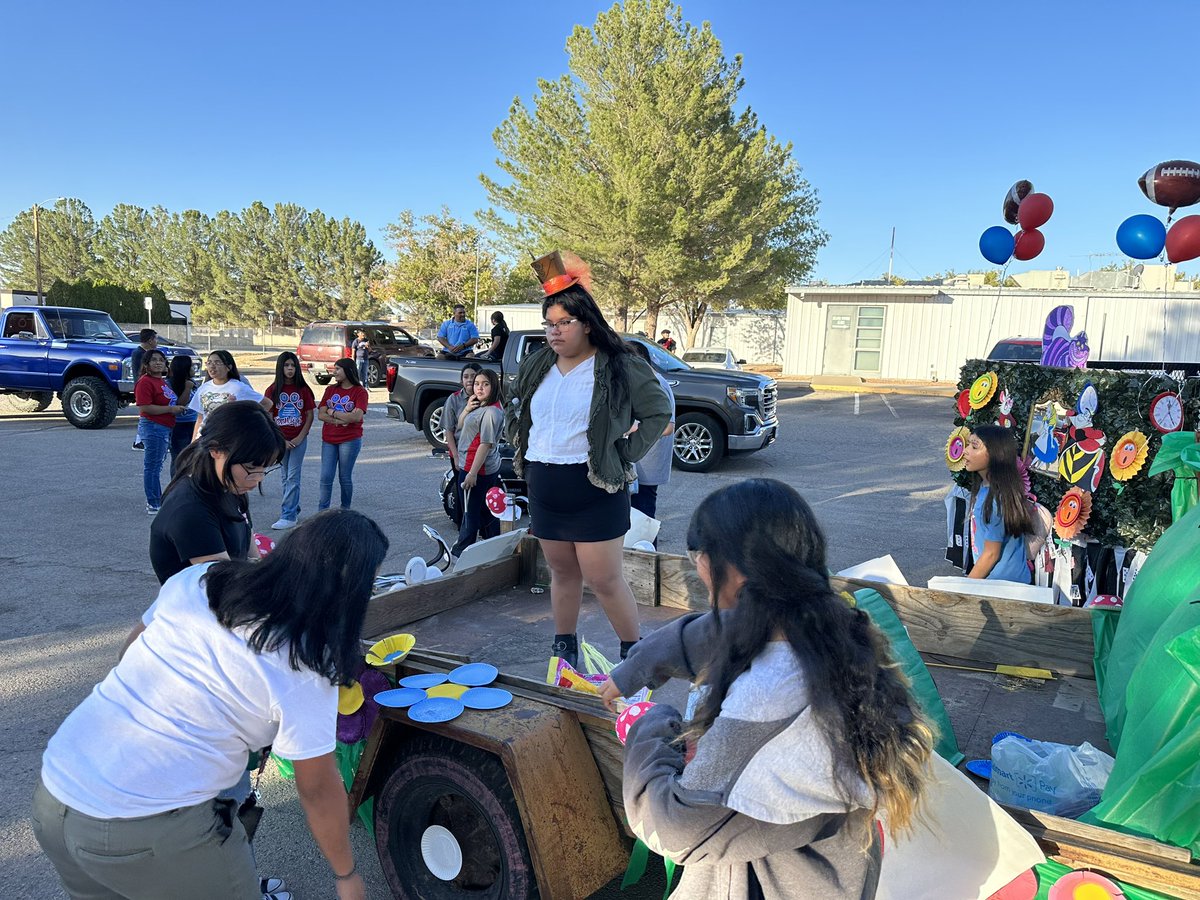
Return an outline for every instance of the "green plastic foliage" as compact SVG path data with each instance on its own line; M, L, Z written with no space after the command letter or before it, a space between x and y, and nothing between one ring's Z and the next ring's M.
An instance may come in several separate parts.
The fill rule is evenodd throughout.
M1170 433L1163 436L1160 449L1152 461L1147 474L1151 476L1166 472L1174 472L1174 482L1171 493L1171 505L1173 520L1177 521L1200 502L1197 486L1197 471L1200 467L1200 446L1193 431Z
M1050 860L1034 867L1038 882L1038 891L1033 900L1048 900L1050 890L1055 883L1064 876L1075 870L1062 864ZM1124 882L1116 881L1123 893L1126 900L1173 900L1166 895L1143 888L1139 888Z
M1024 446L1031 406L1051 398L1071 410L1086 383L1093 383L1099 397L1094 425L1107 435L1106 454L1121 435L1135 429L1149 437L1149 460L1154 461L1164 438L1149 422L1149 403L1159 392L1180 390L1179 382L1160 374L1130 373L1099 369L1083 370L1045 367L1029 363L1006 363L984 360L970 360L962 367L958 387L965 390L984 372L995 371L1000 385L990 403L964 419L958 415L954 399L947 399L947 411L954 425L975 426L994 423L1000 415L999 400L1001 390L1007 390L1013 399L1014 432ZM1106 461L1106 470L1093 499L1092 515L1085 532L1105 546L1120 546L1146 552L1172 522L1171 497L1174 475L1167 472L1150 476L1149 465L1124 484L1113 480ZM1070 484L1062 480L1032 473L1032 488L1041 503L1053 513ZM1186 379L1181 392L1185 408L1185 426L1192 429L1200 420L1200 379ZM969 486L969 474L959 471L953 478L961 486Z

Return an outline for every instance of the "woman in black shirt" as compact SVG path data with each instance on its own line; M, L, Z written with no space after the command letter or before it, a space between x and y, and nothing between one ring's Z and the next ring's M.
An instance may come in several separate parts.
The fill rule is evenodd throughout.
M206 418L202 436L179 456L176 475L164 493L161 509L151 528L150 559L160 584L188 566L219 559L244 559L258 555L251 541L252 526L246 494L259 485L267 473L274 470L286 451L286 440L268 413L254 401L235 401L217 406Z
M509 328L501 311L494 311L490 318L492 323L491 334L491 339L486 358L498 362L503 360L504 349L509 337Z

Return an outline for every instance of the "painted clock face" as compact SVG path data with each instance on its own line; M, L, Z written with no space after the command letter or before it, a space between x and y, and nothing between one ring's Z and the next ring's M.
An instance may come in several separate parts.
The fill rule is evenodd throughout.
M1179 395L1169 392L1163 392L1156 396L1151 403L1149 413L1151 422L1157 430L1163 433L1175 432L1181 429L1183 422L1183 407Z

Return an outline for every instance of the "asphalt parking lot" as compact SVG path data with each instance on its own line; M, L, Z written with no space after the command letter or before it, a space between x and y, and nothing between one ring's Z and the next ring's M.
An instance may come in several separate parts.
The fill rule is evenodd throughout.
M0 897L64 897L28 826L28 807L45 742L68 713L114 663L120 643L155 595L156 584L147 557L148 522L141 487L142 454L130 451L137 417L127 411L107 430L86 432L67 425L56 403L42 414L14 414L0 397L0 475L4 511L0 547L4 576L0 581L0 694L5 712L0 727L7 790L0 794ZM682 554L689 515L703 495L729 482L750 477L776 477L793 485L813 504L827 531L834 570L889 552L914 585L951 570L944 561L944 494L949 480L942 457L952 401L935 397L811 393L807 388L787 386L780 392L780 440L762 452L727 460L718 471L704 475L675 472L670 484L660 489L661 550ZM430 550L422 523L451 534L436 491L445 463L433 457L420 431L384 416L385 391L373 390L363 449L355 470L355 507L378 520L392 542L386 570L401 570L409 557ZM333 896L333 882L303 823L293 787L270 771L264 782L267 810L256 846L261 872L285 877L298 900ZM372 898L388 896L368 832L356 826L355 850ZM279 514L280 484L273 478L251 502L257 531L266 531ZM302 516L315 511L320 447L310 440L302 492ZM662 895L658 889L624 893L625 897ZM250 378L260 390L269 380L261 375Z

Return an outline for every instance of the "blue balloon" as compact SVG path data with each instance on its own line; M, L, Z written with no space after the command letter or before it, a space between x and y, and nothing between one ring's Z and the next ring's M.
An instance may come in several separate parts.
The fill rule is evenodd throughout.
M1166 228L1160 220L1148 214L1138 214L1130 217L1120 224L1116 234L1116 242L1123 254L1135 259L1151 259L1159 256L1165 246Z
M1012 256L1015 244L1015 239L1012 233L1002 226L992 226L983 233L979 242L979 249L984 258L995 265L1004 265Z

